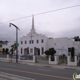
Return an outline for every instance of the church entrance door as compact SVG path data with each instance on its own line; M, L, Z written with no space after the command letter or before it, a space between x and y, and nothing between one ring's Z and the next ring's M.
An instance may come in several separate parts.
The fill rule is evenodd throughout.
M29 48L25 48L24 51L24 55L30 54L29 53Z
M39 54L40 56L40 49L38 48L34 48L34 54L38 56Z
M34 48L34 52L37 60L37 64L38 63L48 64L48 58L45 56L41 56L40 53L40 48ZM41 52L42 52L42 51L41 50Z

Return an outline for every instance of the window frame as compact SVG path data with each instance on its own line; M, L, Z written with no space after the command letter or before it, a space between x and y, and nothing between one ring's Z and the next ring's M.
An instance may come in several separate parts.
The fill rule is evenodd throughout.
M44 41L45 40L41 39L41 43L44 43Z
M21 41L21 44L23 44L23 41Z
M38 45L39 41L39 40L36 41Z
M30 53L33 53L33 48L30 48Z
M27 41L25 39L25 44L27 44Z

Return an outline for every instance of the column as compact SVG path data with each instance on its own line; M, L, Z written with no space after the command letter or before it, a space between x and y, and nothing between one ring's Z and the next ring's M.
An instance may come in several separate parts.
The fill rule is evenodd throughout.
M30 53L30 46L29 48L29 55Z
M7 60L9 60L9 54L7 54Z
M49 56L49 64L51 64L51 56Z
M58 58L57 60L58 56L55 55L54 58L55 56L55 64L58 64Z
M75 66L77 66L77 56L75 56Z
M22 53L24 56L24 48L22 48Z
M46 50L45 47L43 47L43 55Z
M34 46L33 48L33 56L34 54Z
M67 63L68 61L68 65L70 65L70 59L71 61L70 56L68 56Z
M36 58L34 54L33 59L33 63L36 63Z
M19 62L20 61L20 57L21 55L19 53L18 58Z
M42 55L42 46L40 49L40 55Z

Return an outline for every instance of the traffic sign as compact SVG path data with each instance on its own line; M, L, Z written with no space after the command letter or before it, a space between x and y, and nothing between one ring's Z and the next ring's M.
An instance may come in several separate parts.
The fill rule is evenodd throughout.
M17 48L19 45L19 43L16 43Z

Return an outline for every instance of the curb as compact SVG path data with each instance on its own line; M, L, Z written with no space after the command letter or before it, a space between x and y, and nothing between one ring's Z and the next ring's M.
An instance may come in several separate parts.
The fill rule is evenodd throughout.
M47 64L44 65L44 64L37 64L37 63L28 63L28 62L26 63L25 62L18 62L19 64L26 64L26 65L35 65L35 66L51 67L51 68L60 68L60 69L74 69L74 70L80 70L80 68L79 67L73 67L73 66L60 66L60 65L58 66L58 65L47 65ZM9 62L9 61L2 61L2 62ZM15 62L12 62L12 63L15 63ZM1 60L0 60L1 61Z
M35 64L31 63L33 64L29 63L26 63L29 65L41 66L51 68L56 68L63 69L76 70L80 70L80 68L79 67L67 66L68 67L64 66L60 66L54 65L49 65L37 64L33 63Z

